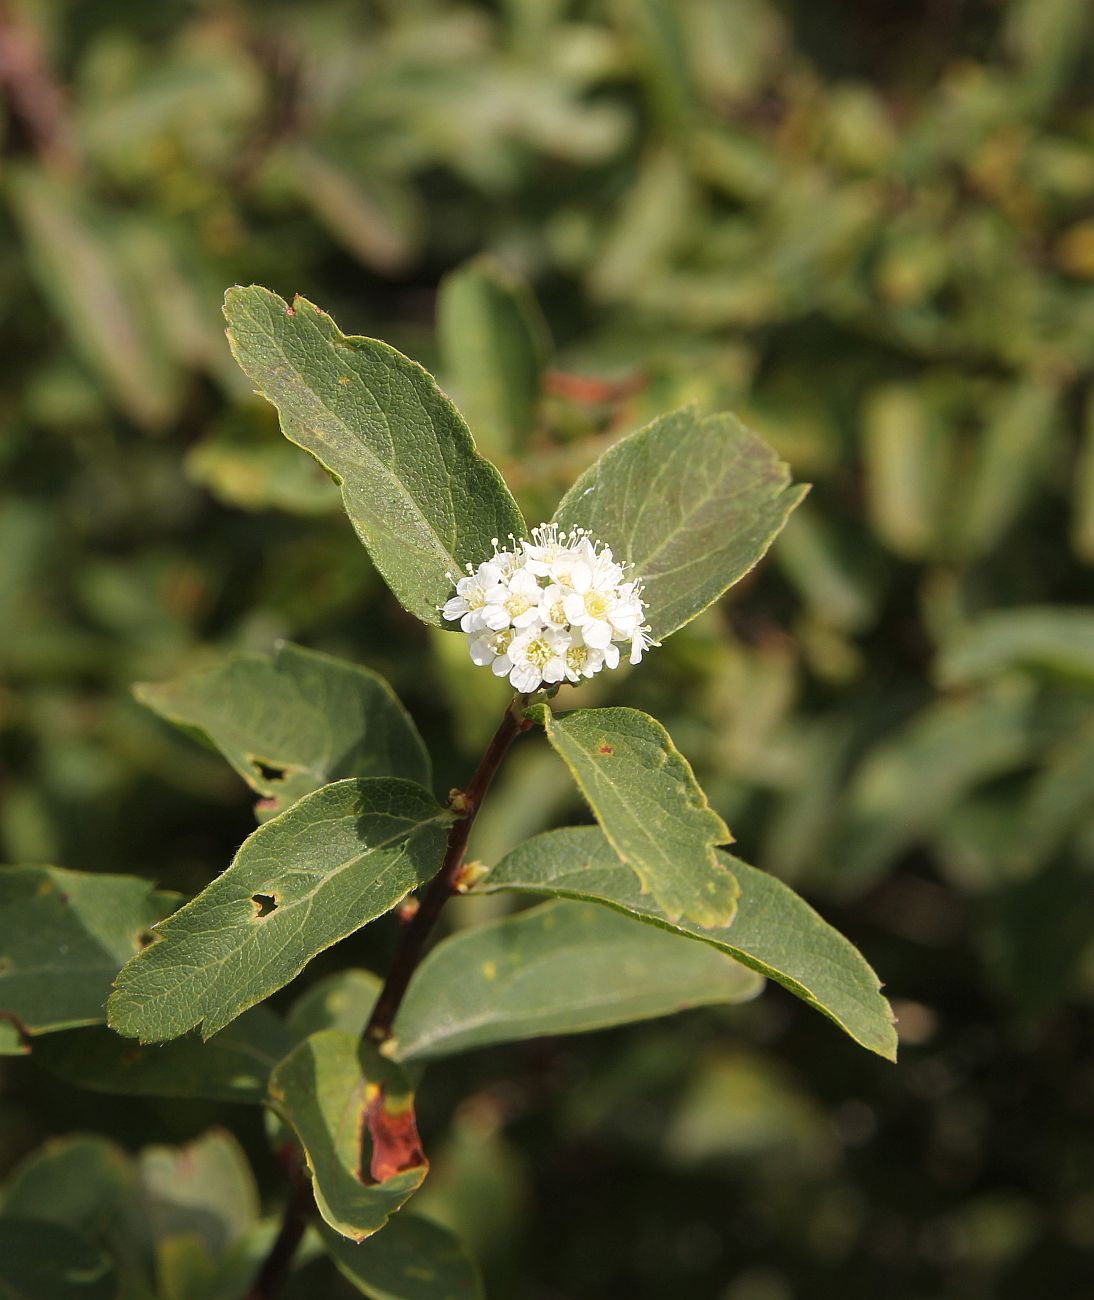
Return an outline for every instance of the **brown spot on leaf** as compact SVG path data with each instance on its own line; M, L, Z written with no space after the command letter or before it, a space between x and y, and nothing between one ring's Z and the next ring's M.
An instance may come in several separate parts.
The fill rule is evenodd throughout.
M295 316L296 313L295 306L291 305L287 305L285 314L290 317Z
M597 747L597 752L602 755L610 756L614 755L614 748L606 742L601 741Z
M388 1098L382 1088L376 1088L366 1103L365 1118L371 1140L372 1150L369 1172L373 1180L381 1183L403 1171L428 1165L416 1126L416 1118L412 1101L409 1097Z

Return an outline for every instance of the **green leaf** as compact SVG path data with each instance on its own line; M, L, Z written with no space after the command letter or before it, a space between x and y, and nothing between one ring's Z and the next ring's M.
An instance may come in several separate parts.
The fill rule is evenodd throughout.
M219 751L248 784L280 811L315 789L344 777L401 777L427 787L431 782L429 757L415 725L385 679L366 668L284 642L271 658L238 652L212 668L196 671L166 684L140 684L134 689L138 699L165 719L195 733Z
M910 721L872 746L846 783L831 853L833 865L825 881L844 895L859 891L878 878L899 855L930 836L974 788L1029 765L1038 747L1038 704L1031 691L1008 689L1016 683L1006 682L1007 689L979 698L942 699L920 710Z
M402 1071L359 1037L336 1030L325 1030L304 1040L275 1070L270 1083L270 1104L294 1130L304 1148L317 1204L324 1221L340 1235L360 1242L380 1229L422 1183L428 1169L417 1135L411 1087ZM367 1160L361 1144L366 1132L371 1150Z
M388 275L406 269L413 261L424 234L424 205L418 191L405 181L401 183L390 173L369 172L360 166L358 157L347 163L327 157L301 141L283 147L286 180L317 219L341 245L367 267Z
M443 1056L491 1044L547 1035L582 1032L660 1016L696 1006L747 1000L759 992L760 982L729 956L638 925L606 909L575 902L554 902L448 937L431 952L414 976L394 1027L396 1058L407 1061Z
M450 273L441 281L437 303L437 329L443 369L479 442L494 455L511 452L525 442L533 427L547 348L546 327L529 286L491 257L480 257Z
M268 1219L257 1223L217 1258L212 1255L199 1234L195 1230L177 1232L160 1238L154 1242L156 1289L159 1300L240 1300L247 1295L276 1239L277 1223Z
M213 425L208 433L187 451L184 462L188 478L208 490L218 501L234 508L252 511L279 510L303 516L330 514L340 509L341 499L336 486L315 460L303 456L281 436L270 411L248 409L231 412Z
M382 1232L361 1243L352 1243L328 1229L322 1231L323 1243L339 1270L358 1291L374 1300L482 1300L484 1294L478 1272L456 1237L445 1228L426 1219L404 1212L390 1220Z
M48 1141L23 1159L10 1176L3 1199L3 1217L54 1223L78 1232L90 1241L101 1242L113 1227L125 1227L125 1211L135 1194L135 1175L126 1152L112 1141L93 1135L78 1134Z
M26 243L31 266L81 357L96 371L114 401L134 423L148 429L159 430L175 415L182 390L178 368L168 358L151 320L148 302L132 281L119 240L118 211L94 207L85 193L43 171L24 166L7 174L7 196Z
M644 580L648 619L655 639L661 639L685 625L749 571L765 553L808 488L790 485L789 471L766 443L731 414L702 416L691 406L661 417L614 445L576 481L561 503L554 517L564 528L586 528L612 548L617 558L631 562L635 576Z
M492 554L491 539L525 532L520 511L495 467L478 454L463 418L424 369L381 341L343 335L329 316L299 296L291 307L265 288L230 288L225 301L229 341L239 365L278 409L284 435L315 457L340 483L347 514L378 569L402 604L424 622L442 625L438 610L452 590L453 576Z
M919 560L936 552L949 489L954 482L954 448L952 431L921 389L907 385L889 384L874 389L865 400L861 435L867 509L874 531L883 543L904 559Z
M215 1260L241 1239L259 1218L259 1193L249 1162L236 1139L228 1132L214 1129L187 1145L177 1147L151 1146L144 1148L137 1159L144 1211L153 1237L161 1240L184 1233L197 1234L209 1255Z
M550 743L564 759L614 849L670 920L684 916L708 926L725 926L734 918L738 891L735 879L718 860L713 846L732 842L732 836L719 815L711 809L686 760L676 749L664 727L639 710L620 708L575 711L556 716L545 706L538 706L534 713L545 728Z
M103 1251L69 1229L56 1224L2 1217L0 1221L0 1295L6 1300L115 1300L117 1285L113 1263Z
M407 781L388 778L342 780L304 797L287 812L261 826L245 842L226 871L159 928L156 941L120 972L109 1005L111 1027L145 1042L175 1038L199 1023L206 1039L244 1011L293 979L314 956L390 909L440 867L450 815L423 789Z
M944 685L965 685L1017 668L1039 669L1094 682L1094 612L1087 608L1060 606L1031 606L989 611L964 628L952 642L944 647L938 666L938 675Z
M165 1044L141 1047L105 1028L89 1027L52 1035L35 1044L34 1059L46 1069L74 1085L102 1093L194 1099L263 1104L271 1071L291 1048L296 1039L277 1016L263 1007L255 1007L228 1026L209 1043L189 1035Z
M475 892L515 891L602 903L639 920L711 944L757 972L776 981L834 1021L859 1044L889 1059L895 1059L896 1043L892 1014L875 974L856 948L780 880L722 852L718 857L740 882L737 916L729 929L707 929L687 921L672 922L648 895L643 895L601 832L591 826L545 832L529 840L497 864Z
M976 557L992 553L1002 535L1039 489L1059 435L1058 387L1038 380L1022 379L998 395L993 411L977 440L975 460L962 477L968 482L967 492L960 502L953 530L958 551L963 556Z
M1006 854L1021 873L1027 873L1050 861L1094 808L1094 714L1086 724L1053 745L1046 755L1044 765L1028 784L1016 833L1007 845Z
M315 983L293 1002L287 1017L287 1028L295 1041L325 1029L335 1029L358 1036L363 1033L382 986L380 978L367 970L347 969L335 973Z
M111 983L118 971L150 939L149 927L179 902L178 896L156 891L152 883L135 877L84 873L49 867L0 867L0 1010L21 1030L30 1035L104 1022Z
M13 1021L3 1019L0 1014L0 1056L9 1055L26 1055L30 1049L16 1025Z

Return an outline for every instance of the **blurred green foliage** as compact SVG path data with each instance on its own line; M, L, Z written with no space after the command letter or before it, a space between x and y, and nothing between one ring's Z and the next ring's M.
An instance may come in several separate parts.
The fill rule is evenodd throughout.
M1081 1295L1094 1242L1094 613L1090 605L1094 539L1094 13L1086 0L970 0L960 3L806 0L314 0L310 4L28 0L0 6L0 286L0 849L5 860L143 874L190 893L223 868L252 823L247 792L225 767L137 705L130 683L171 677L228 649L265 651L285 635L387 674L440 758L439 791L464 776L503 696L463 658L459 639L419 628L381 588L321 472L284 440L229 358L218 307L225 285L256 280L325 304L346 329L385 338L438 372L537 520L612 438L685 401L740 411L815 488L761 570L626 679L582 688L582 703L634 703L664 720L749 859L804 890L886 976L905 1044L897 1070L862 1055L777 991L746 1007L698 1012L675 1023L473 1054L421 1098L435 1171L416 1205L457 1229L483 1260L491 1294L540 1300L683 1294L702 1300ZM53 1081L29 1059L6 1062L0 1099L0 1170L55 1133L89 1129L126 1144L195 1140L215 1122L229 1123L249 1152L269 1204L282 1194L253 1127L229 1106L108 1101ZM488 860L576 810L550 755L531 744L516 754L476 840ZM351 1294L321 1260L299 1275L301 1296ZM354 941L362 964L381 969L393 934Z

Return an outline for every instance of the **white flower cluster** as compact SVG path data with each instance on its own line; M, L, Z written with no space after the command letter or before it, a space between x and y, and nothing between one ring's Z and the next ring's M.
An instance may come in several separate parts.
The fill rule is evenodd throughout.
M475 567L468 564L468 576L456 581L456 594L441 608L444 619L457 622L470 638L470 656L477 665L490 667L496 676L505 676L519 693L528 693L547 685L591 677L603 667L614 669L620 661L620 643L629 643L629 661L636 665L650 642L640 580L627 580L623 566L613 560L611 549L593 541L584 529L560 534L555 523L532 529L532 540L511 538L512 550L500 550L494 538L494 556Z

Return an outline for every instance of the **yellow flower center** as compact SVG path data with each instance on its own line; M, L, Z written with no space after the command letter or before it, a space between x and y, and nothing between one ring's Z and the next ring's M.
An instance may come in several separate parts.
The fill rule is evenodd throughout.
M535 638L528 644L525 654L527 661L538 668L542 668L548 663L552 656L551 646L544 640L540 638Z

